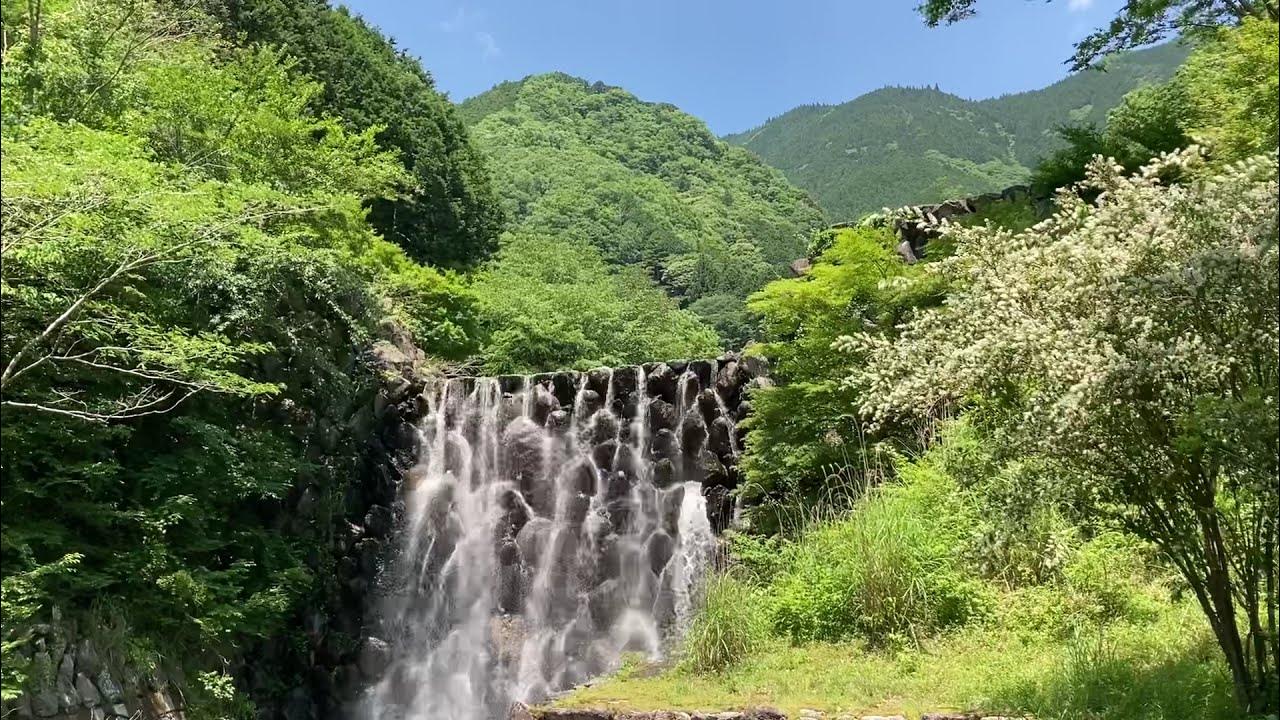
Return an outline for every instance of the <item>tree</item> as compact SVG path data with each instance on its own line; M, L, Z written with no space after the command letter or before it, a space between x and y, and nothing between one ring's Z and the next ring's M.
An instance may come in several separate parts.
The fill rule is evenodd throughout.
M465 128L448 99L435 89L434 81L417 60L395 47L394 43L344 8L333 9L325 0L282 2L278 0L204 0L204 4L221 23L228 40L247 39L250 43L277 47L297 60L298 70L320 83L323 90L310 101L315 112L337 116L348 130L359 132L374 129L379 147L396 153L413 182L400 191L370 198L370 222L384 237L404 247L415 260L458 269L478 263L495 250L504 219L491 185L485 159L473 146Z
M704 357L715 354L720 346L714 331L693 314L680 309L637 268L610 269L592 246L533 234L505 235L501 252L477 273L472 286L479 299L482 326L487 335L483 358L486 373L525 373L561 368L585 369L600 366L617 366L661 359Z
M903 265L892 249L897 237L889 229L856 228L816 233L814 246L823 248L803 277L774 281L749 298L748 309L760 319L762 343L750 349L770 359L772 377L778 384L751 392L752 412L745 421L748 429L742 466L747 480L744 492L750 500L767 500L789 511L853 489L833 486L829 476L844 480L850 472L861 474L871 437L854 410L858 394L843 383L849 358L831 345L841 335L857 332L891 332L913 307L936 301L937 291L925 282L906 282L920 275L920 265ZM756 513L762 524L771 520L768 513Z
M1067 145L1043 159L1032 174L1032 185L1044 195L1084 179L1086 166L1098 154L1112 159L1133 172L1156 156L1190 145L1193 138L1208 141L1213 150L1213 161L1221 166L1278 147L1280 129L1274 109L1280 101L1280 24L1248 17L1238 27L1217 29L1206 37L1169 81L1156 85L1141 86L1125 95L1122 103L1108 113L1106 127L1100 130L1088 125L1059 127L1058 132Z
M1171 36L1229 24L1237 24L1250 17L1265 17L1275 22L1278 16L1276 0L1126 0L1124 7L1106 28L1095 31L1077 43L1075 55L1069 60L1073 71L1092 66L1101 58L1109 54L1150 44ZM926 0L918 8L929 27L956 22L975 15L977 0Z
M907 324L897 340L868 334L840 339L842 348L868 354L847 381L865 393L860 412L879 423L926 413L959 403L1008 454L1040 460L1049 479L1083 488L1094 514L1152 541L1177 568L1207 617L1230 671L1241 707L1253 713L1276 708L1278 539L1277 394L1280 390L1280 308L1276 154L1261 155L1209 175L1194 147L1151 164L1131 177L1100 158L1091 165L1088 182L1101 193L1095 205L1065 191L1058 195L1059 210L1049 221L1018 234L986 228L952 228L958 254L936 267L955 284L943 307L921 314ZM1168 186L1158 176L1171 172L1198 174L1195 181Z

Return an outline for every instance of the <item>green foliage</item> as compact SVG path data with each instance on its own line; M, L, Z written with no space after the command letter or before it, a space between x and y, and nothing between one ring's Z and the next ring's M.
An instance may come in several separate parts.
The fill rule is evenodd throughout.
M1193 152L1185 150L1128 176L1104 161L1090 165L1089 185L1100 192L1095 204L1063 193L1055 217L1018 235L989 228L952 228L959 241L956 257L939 267L955 282L943 307L916 315L897 339L866 335L839 343L858 353L851 383L866 391L861 408L866 415L888 420L960 403L1007 457L1022 457L1078 499L1089 513L1149 540L1174 563L1202 607L1228 662L1242 708L1260 711L1274 706L1274 634L1263 626L1275 613L1274 588L1278 506L1275 444L1280 433L1274 412L1278 369L1276 328L1280 320L1277 281L1276 157L1273 151L1214 173ZM1159 178L1171 171L1196 181L1170 186Z
M638 268L610 268L593 247L537 235L507 235L498 257L475 276L472 287L478 299L481 321L485 330L484 369L491 373L525 373L557 368L585 368L634 364L658 358L700 357L714 355L719 345L715 333L693 314L679 309L674 301L658 290Z
M636 267L716 329L725 344L738 346L755 330L742 311L743 297L784 272L787 264L802 253L804 238L821 220L818 212L803 194L747 153L717 140L699 121L670 106L642 102L622 90L553 73L503 84L462 104L461 112L475 123L472 130L476 142L493 160L496 186L515 234L553 237L582 248L593 247L609 265ZM565 365L580 358L561 356Z
M1104 69L1080 72L1044 89L973 102L930 88L884 88L837 106L801 106L752 130L726 137L727 141L750 149L812 195L830 219L847 221L883 208L930 202L1000 190L1025 181L1038 160L1063 145L1051 129L1071 120L1078 124L1100 124L1130 89L1167 79L1186 56L1186 48L1172 43L1111 58Z
M1239 28L1218 31L1213 40L1191 56L1176 81L1185 84L1187 93L1194 105L1194 118L1187 129L1190 134L1206 139L1222 161L1234 161L1276 149L1280 138L1280 121L1275 110L1280 104L1280 26L1273 16L1270 20L1248 17Z
M770 615L774 631L798 641L840 639L856 636L877 644L896 639L917 640L938 630L959 625L983 614L989 601L981 584L965 578L957 550L965 531L969 511L954 491L951 478L927 462L905 465L902 484L870 490L847 518L820 526L786 549L786 569L769 585Z
M699 612L685 636L681 666L694 673L719 673L743 661L762 646L767 632L766 621L762 611L761 599L756 589L735 577L731 572L713 577L707 585Z
M271 47L235 48L215 39L211 22L193 11L150 2L45 3L38 49L5 12L9 55L4 68L3 234L0 434L4 471L0 564L4 578L4 693L11 696L23 670L13 654L30 624L58 612L84 627L123 626L128 632L103 633L108 652L209 682L191 687L193 699L241 716L248 708L220 674L260 638L288 636L300 601L333 580L325 528L341 507L345 486L359 469L360 449L343 427L374 381L359 356L387 321L399 321L430 353L461 358L475 349L475 299L457 279L412 262L399 247L377 236L365 221L365 200L397 194L411 179L367 127L358 132L311 110L321 89ZM283 526L282 512L305 489L315 496L314 516Z
M753 509L753 521L762 527L774 521L783 525L796 502L813 501L829 493L857 492L855 487L840 488L843 469L853 468L859 475L871 460L864 455L871 440L850 408L856 397L843 383L845 358L831 346L836 337L854 330L890 330L917 306L930 304L939 291L928 282L919 282L920 267L904 265L891 248L896 242L892 231L877 229L840 229L804 277L774 281L749 299L749 309L760 317L764 342L750 349L769 358L776 386L752 391L752 408L742 464L747 480L744 492L754 500L769 498L782 506Z
M1280 55L1277 22L1249 18L1239 28L1221 29L1203 41L1169 82L1133 90L1108 115L1104 129L1086 125L1059 127L1058 133L1067 145L1044 159L1034 170L1031 183L1043 195L1084 180L1089 162L1096 154L1111 158L1130 173L1159 155L1187 146L1194 139L1208 142L1219 164L1234 162L1277 147L1279 132L1274 108L1280 101Z
M371 196L369 221L380 234L405 248L413 258L452 268L473 264L495 250L503 220L483 156L474 148L453 106L435 89L433 80L415 59L396 48L393 42L342 7L334 9L324 0L304 0L300 2L207 0L206 4L221 23L227 38L276 47L296 59L298 70L321 84L319 91L309 102L317 114L332 114L352 133L373 133L379 148L395 153L412 181L400 192Z

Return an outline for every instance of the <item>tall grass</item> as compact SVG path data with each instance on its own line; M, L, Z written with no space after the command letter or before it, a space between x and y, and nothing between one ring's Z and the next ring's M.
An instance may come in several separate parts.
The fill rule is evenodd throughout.
M758 591L731 570L715 576L706 587L703 607L694 620L686 636L681 664L683 668L696 673L720 673L749 657L761 646L766 637L766 628Z
M948 478L924 466L915 466L907 482L870 489L850 515L812 530L788 549L786 568L768 588L770 624L777 633L799 641L834 640L859 637L878 645L900 638L916 641L923 635L962 622L982 610L985 600L983 584L966 579L958 561L957 547L961 540L965 511L953 507Z

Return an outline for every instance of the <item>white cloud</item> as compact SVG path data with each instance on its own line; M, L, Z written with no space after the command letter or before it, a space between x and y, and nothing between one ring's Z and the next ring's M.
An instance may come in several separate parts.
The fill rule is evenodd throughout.
M455 33L461 30L466 26L468 19L468 15L465 7L459 6L451 19L444 20L439 23L439 28L446 33Z
M1094 0L1068 0L1068 10L1072 12L1081 12L1086 11L1094 5Z
M477 42L481 45L482 51L482 58L487 60L501 55L501 50L492 34L485 31L477 31L474 35Z

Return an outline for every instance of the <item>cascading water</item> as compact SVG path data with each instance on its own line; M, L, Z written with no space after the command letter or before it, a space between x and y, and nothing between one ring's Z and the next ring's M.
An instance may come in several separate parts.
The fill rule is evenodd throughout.
M426 392L418 464L405 475L401 550L385 575L381 616L395 654L388 669L363 702L364 718L486 720L505 717L512 701L532 702L609 670L629 651L657 658L693 613L700 583L707 573L715 541L701 489L705 463L720 462L707 446L719 443L737 454L728 413L709 376L662 366L654 377L637 368L581 374L571 388L551 380L472 378L449 380Z

